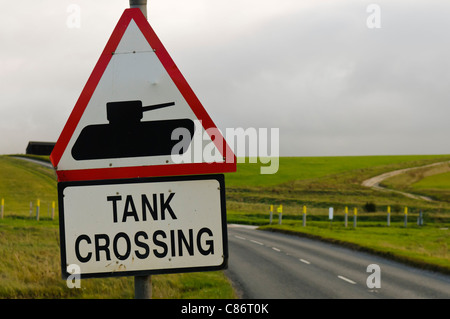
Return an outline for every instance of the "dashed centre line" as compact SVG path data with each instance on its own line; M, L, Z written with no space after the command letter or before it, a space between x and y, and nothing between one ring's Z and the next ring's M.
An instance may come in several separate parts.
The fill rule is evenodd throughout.
M264 243L260 242L256 240L249 239L249 241L255 244L259 245L264 246ZM248 238L237 235L234 235L234 237L242 240L248 240L246 239ZM301 259L297 259L301 262L310 265L308 264L312 264L307 260L303 259L299 258ZM281 252L281 249L280 249L276 247L271 247L274 251ZM291 256L290 254L286 253L287 256ZM343 280L345 280L344 278Z
M243 240L247 240L253 243L261 246L265 246L269 248L269 247L273 250L278 252L282 252L283 251L279 248L268 245L266 245L263 243L262 242L237 235L234 235L235 238ZM348 278L341 275L337 275L338 278L350 284L354 285L358 284L356 282ZM297 260L305 264L309 265L312 263L311 262L305 259L296 257L287 253L286 254L287 256L291 256L299 259Z
M352 284L356 284L357 283L343 276L340 275L336 276L340 279L341 279L347 282Z

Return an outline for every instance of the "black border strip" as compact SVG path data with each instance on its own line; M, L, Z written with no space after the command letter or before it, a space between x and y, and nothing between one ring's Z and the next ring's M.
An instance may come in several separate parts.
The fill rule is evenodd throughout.
M155 274L182 273L189 272L212 271L226 269L228 265L228 242L227 229L226 210L225 187L225 181L224 174L211 174L209 175L175 176L159 177L155 177L130 179L114 179L86 181L58 182L58 189L59 224L60 236L60 250L62 278L66 279L73 274L67 272L66 251L63 192L66 187L97 185L128 184L145 183L171 182L176 181L218 180L220 187L221 214L222 230L222 236L224 261L221 265L215 266L206 266L181 268L161 269L133 271L94 273L90 273L80 274L80 278L96 278L111 277L134 276L143 276Z

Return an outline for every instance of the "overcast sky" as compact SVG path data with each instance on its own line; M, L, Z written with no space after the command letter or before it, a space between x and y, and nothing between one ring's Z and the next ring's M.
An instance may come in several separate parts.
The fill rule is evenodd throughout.
M148 17L151 25L215 123L221 128L280 128L280 155L314 156L331 155L434 154L450 154L450 2L446 0L389 0L377 1L355 0L148 0ZM3 1L0 16L0 154L24 153L29 140L56 141L123 10L129 7L129 0L41 0ZM380 10L379 20L373 20L375 12L366 10L373 2ZM74 24L73 7L79 8L79 25ZM379 22L382 28L368 28L367 18L372 22Z

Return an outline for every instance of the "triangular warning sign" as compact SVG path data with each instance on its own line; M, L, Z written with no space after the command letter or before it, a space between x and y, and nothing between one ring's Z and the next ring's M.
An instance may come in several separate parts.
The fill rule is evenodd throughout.
M82 92L55 146L50 158L56 170L59 181L69 181L132 178L155 176L189 175L230 172L236 171L236 157L175 64L142 13L139 9L126 9L122 15Z

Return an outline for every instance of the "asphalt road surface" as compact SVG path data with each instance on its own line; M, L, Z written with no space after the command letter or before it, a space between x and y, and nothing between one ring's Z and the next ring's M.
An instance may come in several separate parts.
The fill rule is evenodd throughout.
M331 244L290 235L265 231L260 231L250 227L235 225L228 225L229 259L228 269L226 273L236 287L242 298L257 299L274 298L272 299L331 298L408 298L450 298L450 276L422 270L376 256L356 251ZM368 287L367 282L369 276L369 284L373 285L378 279L374 277L378 272L380 288ZM367 271L367 267L372 264L379 265L379 272L373 270Z

